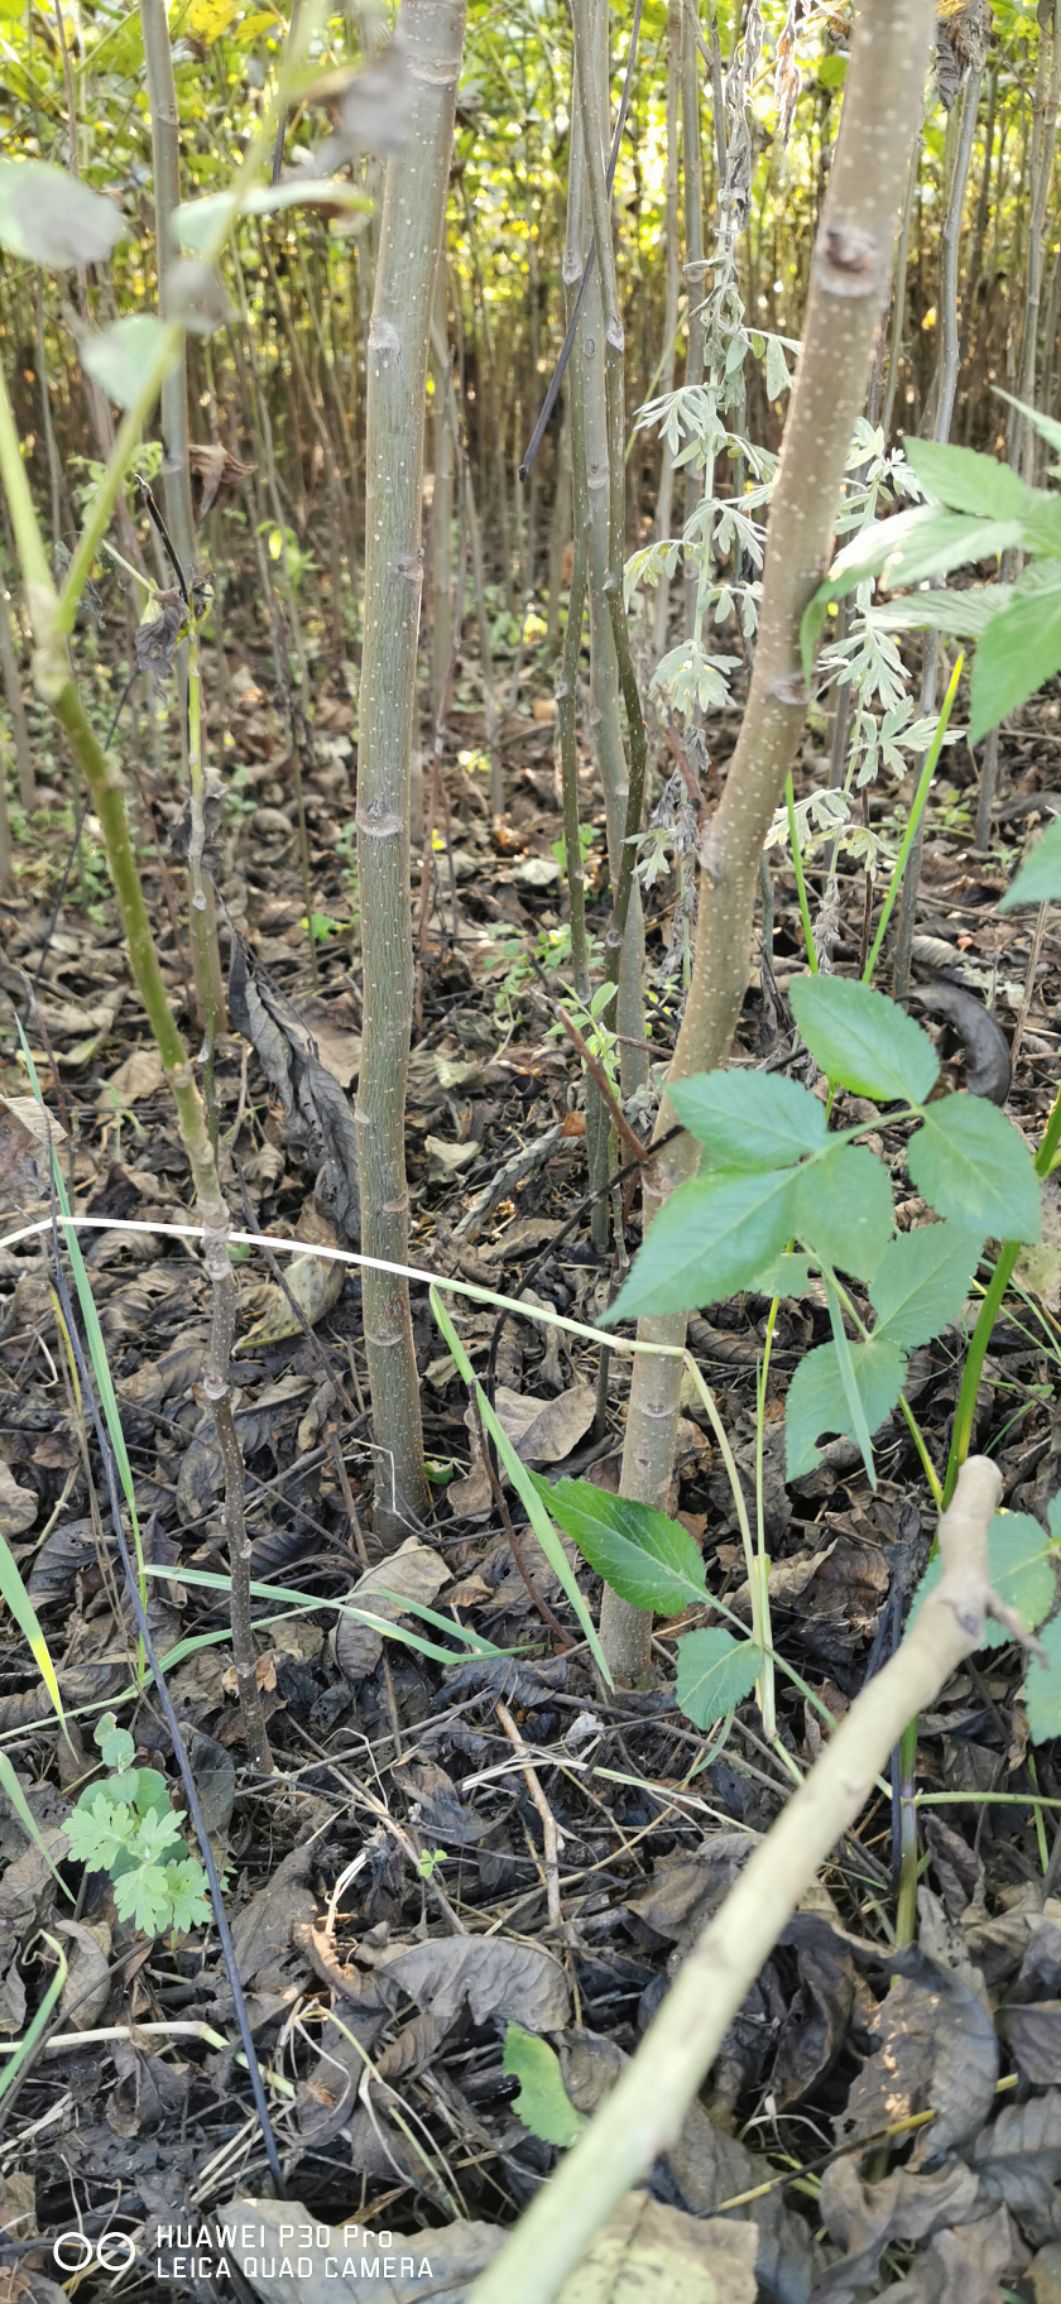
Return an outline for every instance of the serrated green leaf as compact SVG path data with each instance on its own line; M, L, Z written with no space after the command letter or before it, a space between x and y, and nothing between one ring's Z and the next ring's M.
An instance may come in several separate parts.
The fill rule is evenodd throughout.
M815 1348L799 1363L790 1385L786 1407L786 1474L789 1479L799 1479L814 1469L820 1458L819 1442L835 1434L856 1437L835 1341ZM850 1359L868 1430L872 1436L896 1405L905 1379L906 1355L893 1340L872 1338L849 1345Z
M996 385L997 396L1019 411L1038 435L1057 451L1061 451L1061 423Z
M1029 1729L1033 1742L1037 1744L1061 1736L1061 1614L1041 1629L1038 1636L1044 1653L1043 1657L1033 1656L1029 1666L1025 1687L1025 1703Z
M1012 883L999 902L998 909L1002 913L1021 905L1061 901L1061 817L1055 817L1022 863Z
M959 567L999 557L1005 552L1019 547L1024 532L1019 520L977 519L931 507L921 507L905 533L896 539L881 569L881 582L891 590L943 577Z
M654 1219L631 1272L605 1319L609 1323L645 1313L691 1311L755 1285L761 1269L784 1248L791 1234L791 1169L735 1176L728 1172L694 1178L678 1187Z
M918 1024L886 996L859 982L821 975L795 978L788 991L799 1033L824 1074L838 1085L879 1102L924 1102L938 1077L939 1063L931 1040Z
M1030 591L1016 598L992 620L978 646L971 679L969 740L975 744L1040 690L1061 668L1061 584L1054 588Z
M784 1253L769 1264L760 1275L757 1285L764 1295L794 1298L806 1293L812 1284L811 1263L806 1256L794 1253Z
M876 1336L886 1333L896 1342L910 1349L932 1340L961 1313L982 1251L983 1236L947 1219L939 1224L927 1224L891 1240L871 1281L868 1295L877 1315Z
M127 231L125 220L113 203L91 189L69 171L35 159L0 162L0 245L16 256L56 271L104 261Z
M211 1917L207 1878L202 1864L194 1858L186 1857L178 1861L166 1863L163 1870L169 1905L168 1927L180 1933L208 1923Z
M890 1179L881 1161L865 1147L838 1144L801 1170L796 1182L792 1222L796 1237L817 1261L867 1281L875 1271L888 1244L894 1222Z
M667 1094L682 1124L706 1147L713 1166L739 1172L784 1168L825 1144L827 1127L823 1104L803 1086L782 1076L751 1070L719 1070L680 1081Z
M181 1845L174 1815L170 1813L162 1815L153 1809L149 1809L139 1817L131 1850L140 1862L162 1863Z
M113 1881L115 1909L120 1919L129 1920L145 1935L154 1937L166 1930L170 1915L170 1898L164 1871L160 1866L149 1864L131 1868Z
M1046 1509L1046 1522L1049 1533L1054 1539L1061 1539L1061 1490L1048 1503Z
M1041 1227L1039 1183L1031 1156L1018 1131L1002 1112L983 1098L959 1091L932 1103L910 1141L906 1159L911 1180L925 1201L940 1214L998 1240L1038 1241Z
M513 2109L524 2126L541 2141L563 2148L571 2146L588 2123L571 2102L564 2085L559 2059L549 2043L511 2021L505 2028L502 2072L521 2081L519 2090L513 2101Z
M117 1857L126 1849L135 1827L132 1812L127 1803L112 1801L101 1788L91 1789L79 1799L66 1821L65 1829L71 1858L90 1871L109 1870Z
M975 639L980 637L1002 605L1006 604L1012 592L1011 586L995 585L976 589L969 586L957 591L939 590L921 591L911 596L887 601L874 606L867 613L867 624L875 631L940 630L958 638Z
M888 586L917 583L948 574L954 568L995 556L1021 541L1022 529L1019 520L975 519L928 503L908 508L882 521L867 523L840 551L818 596L840 599L876 575ZM898 604L912 619L922 608L921 600ZM874 618L884 615L883 609L875 609Z
M1000 1599L1016 1611L1027 1631L1035 1631L1054 1606L1057 1595L1057 1581L1047 1536L1033 1515L1024 1513L997 1514L988 1535L988 1557L992 1584ZM1011 1637L1004 1627L992 1621L987 1624L982 1647L992 1649L1004 1646Z
M990 1581L998 1597L1016 1612L1028 1633L1035 1632L1054 1604L1057 1585L1047 1537L1037 1521L1026 1513L1000 1513L995 1516L988 1531L987 1552ZM929 1564L916 1589L911 1606L911 1621L939 1582L943 1567L938 1555ZM980 1647L986 1651L1006 1645L1012 1637L1003 1625L988 1620Z
M925 492L949 509L979 518L1023 521L1034 508L1035 492L1010 466L980 452L950 444L908 437L904 443L907 460Z
M166 333L164 322L152 313L138 313L121 318L83 344L81 352L82 364L86 371L119 406L127 408L135 404L157 357Z
M704 1732L735 1709L750 1694L762 1669L763 1652L756 1642L739 1640L722 1627L705 1627L681 1637L677 1643L677 1700L684 1714Z
M1015 878L999 901L999 912L1013 912L1014 903L1061 903L1061 816L1055 816L1026 857Z
M534 1473L534 1485L562 1531L571 1538L586 1561L619 1596L635 1606L666 1616L678 1615L705 1597L706 1571L694 1539L682 1525L649 1506L604 1492L588 1481L568 1478L553 1483Z

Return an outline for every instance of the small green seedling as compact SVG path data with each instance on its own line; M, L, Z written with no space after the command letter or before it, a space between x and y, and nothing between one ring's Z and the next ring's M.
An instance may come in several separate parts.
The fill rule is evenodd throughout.
M116 1772L84 1789L66 1826L70 1857L90 1872L105 1871L110 1875L118 1917L131 1921L145 1934L183 1933L206 1922L210 1916L206 1874L198 1859L190 1855L180 1830L186 1815L171 1806L167 1781L156 1769L130 1767L135 1751L133 1739L108 1712L96 1728L95 1739L105 1766Z

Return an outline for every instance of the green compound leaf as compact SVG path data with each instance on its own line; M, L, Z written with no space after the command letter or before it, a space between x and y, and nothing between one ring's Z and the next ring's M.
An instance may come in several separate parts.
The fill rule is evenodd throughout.
M83 1864L88 1871L110 1869L116 1859L126 1848L136 1828L132 1812L127 1804L112 1801L101 1788L90 1796L83 1795L68 1817L64 1826L71 1861Z
M939 1213L995 1239L1034 1242L1041 1236L1040 1192L1032 1158L1020 1134L1002 1112L982 1098L960 1091L932 1104L908 1146L907 1163L911 1180L926 1202Z
M758 1276L757 1287L765 1296L796 1298L809 1291L812 1285L811 1260L805 1255L786 1252L771 1261Z
M935 1339L959 1315L966 1300L982 1249L983 1235L947 1219L896 1237L887 1248L869 1286L870 1300L877 1314L876 1336L886 1333L896 1342L911 1349Z
M732 1711L750 1694L763 1666L763 1652L756 1642L737 1639L724 1628L707 1627L683 1636L677 1643L677 1697L680 1707L694 1725L705 1731Z
M932 1042L919 1025L885 995L862 983L819 975L794 979L788 993L799 1032L826 1077L851 1091L881 1102L924 1102L938 1077L939 1062Z
M586 1561L619 1596L634 1606L670 1617L705 1599L706 1573L699 1550L686 1528L645 1504L606 1493L585 1480L563 1479L552 1485L541 1475L531 1475L537 1490L561 1530L571 1538Z
M1045 1653L1043 1658L1033 1657L1029 1667L1025 1688L1025 1699L1029 1728L1033 1741L1037 1744L1061 1735L1061 1616L1057 1616L1040 1631L1039 1638Z
M1020 543L1023 531L1018 520L975 519L926 506L918 508L913 515L898 515L893 526L900 531L903 520L909 518L909 526L898 533L881 570L883 584L889 589L916 584L946 575L953 569L981 559L993 559ZM920 611L922 595L914 594L909 604L915 618Z
M171 1901L164 1869L156 1864L136 1865L115 1879L113 1885L115 1908L120 1919L130 1920L143 1934L154 1937L162 1933L170 1924Z
M691 1311L754 1286L762 1269L783 1250L791 1234L792 1170L787 1169L736 1176L725 1172L716 1177L696 1177L678 1187L654 1219L631 1272L605 1319L609 1323L645 1313Z
M794 1234L817 1261L866 1281L872 1277L887 1247L894 1226L890 1179L881 1161L867 1148L838 1144L802 1169L796 1181L793 1208Z
M805 1477L819 1462L821 1439L836 1435L858 1438L835 1342L817 1347L799 1363L790 1385L786 1410L786 1475L790 1480ZM871 1337L868 1341L850 1343L849 1358L869 1434L873 1435L900 1399L906 1368L906 1353L893 1341Z
M975 744L1032 697L1061 669L1061 585L1028 591L1016 597L990 623L977 649L971 681L969 741Z
M1015 1611L1027 1632L1035 1632L1054 1604L1058 1588L1047 1536L1037 1521L1026 1513L1001 1513L996 1515L988 1531L987 1546L990 1580L999 1598ZM911 1608L911 1618L940 1581L942 1567L938 1555L928 1566L916 1590ZM985 1650L1002 1648L1012 1637L1002 1624L987 1622L981 1646Z
M1010 887L999 901L998 910L1005 913L1017 906L1061 901L1061 817L1055 817L1022 864Z
M718 1070L681 1081L668 1091L669 1100L683 1125L706 1147L712 1166L739 1172L787 1167L825 1144L827 1128L823 1104L804 1087L782 1076L747 1070Z
M548 2043L512 2021L506 2027L503 2052L503 2072L522 2083L513 2101L513 2111L529 2132L542 2141L563 2148L573 2144L587 2124L566 2093L558 2056Z
M928 495L951 510L980 518L1023 521L1035 511L1035 492L1011 467L986 454L954 445L907 437L905 447L909 464Z
M211 1917L207 1878L202 1864L194 1858L187 1857L178 1861L167 1863L163 1868L170 1908L168 1926L180 1934L207 1923Z

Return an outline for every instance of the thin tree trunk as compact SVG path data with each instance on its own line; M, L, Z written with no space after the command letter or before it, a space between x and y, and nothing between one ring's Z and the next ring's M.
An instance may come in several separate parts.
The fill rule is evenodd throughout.
M61 540L63 524L63 477L56 442L52 412L44 322L42 273L35 269L33 294L37 376L49 476L53 546Z
M933 391L932 437L941 443L949 440L961 362L961 342L959 326L959 258L965 198L973 152L982 73L980 61L968 69L954 114L953 165L941 238L940 355ZM893 990L896 998L902 998L908 987L919 890L925 819L923 815L908 860L902 886L896 932ZM936 709L940 652L938 632L926 635L920 695L921 717L931 716Z
M444 712L453 656L455 621L453 534L456 447L449 405L449 328L445 262L440 260L436 277L433 328L433 353L432 444L433 480L430 533L431 637L431 722L436 735Z
M1049 191L1055 161L1059 103L1061 99L1061 0L1041 0L1039 15L1039 57L1035 88L1032 138L1031 201L1023 331L1017 395L1028 405L1035 404L1039 356L1039 336ZM1038 448L1037 435L1026 419L1014 412L1015 460L1026 479L1034 482Z
M23 697L11 601L0 571L0 665L16 758L20 804L27 813L36 806L36 792L34 761Z
M570 385L564 397L563 413L557 436L555 493L550 519L548 566L548 602L545 653L549 663L554 660L560 648L562 592L566 559L572 534L573 508L572 500L571 397Z
M573 388L582 394L588 505L588 569L591 645L592 723L604 795L611 883L618 899L634 859L627 845L630 774L621 726L624 693L634 708L627 712L632 743L640 707L630 689L631 671L622 595L624 489L623 337L605 182L608 16L604 0L575 0L573 14L579 110L572 128L569 257L577 251L580 268L588 233L595 232L598 258L587 289L573 360ZM617 962L620 1073L624 1092L631 1095L647 1079L648 1059L643 1007L644 931L639 882L635 879L625 892L626 920Z
M668 0L667 36L666 159L665 196L665 296L661 366L656 389L663 393L674 390L679 310L679 151L684 0ZM674 453L669 440L664 440L656 515L656 537L661 541L669 540L673 515L674 485ZM656 657L662 656L666 646L671 598L671 581L661 572L655 595L653 618L653 641Z
M139 0L150 111L159 303L163 315L169 318L169 279L179 253L172 235L172 219L180 200L179 114L165 0ZM161 397L162 431L166 452L164 486L167 523L186 579L195 562L195 530L190 487L188 407L185 343L163 382Z
M703 212L703 173L700 121L700 72L698 0L684 0L681 87L685 238L685 274L688 302L685 384L688 390L702 383L705 365L705 326L703 308L707 290ZM713 476L699 470L695 458L690 458L685 467L685 523L693 518L706 491L713 490ZM719 191L721 195L724 172L725 117L716 24L712 24L712 53L720 69L715 71L714 102L716 136L720 158ZM698 637L700 584L692 553L685 558L685 618L687 638Z
M887 370L887 378L881 422L886 444L890 438L901 365L903 336L906 317L906 294L910 233L921 162L921 143L919 138L911 154L905 201L898 239Z
M863 0L856 21L841 125L816 249L800 359L788 416L770 518L757 649L744 719L722 798L703 835L700 909L690 993L669 1077L675 1080L722 1065L729 1053L746 986L750 940L762 847L795 757L807 706L799 643L801 617L827 563L835 513L855 421L862 407L891 267L914 135L920 123L933 0ZM623 1494L657 1505L664 1501L672 1472L680 1389L680 1363L645 1354L635 1361L621 1482ZM648 1615L618 1603L608 1622L607 1659L617 1679L636 1681L647 1673L651 1624ZM659 1153L645 1191L645 1221L695 1166L696 1146L683 1136ZM640 1332L647 1341L682 1342L684 1318L645 1321ZM664 1096L657 1131L670 1130L674 1110Z
M368 342L365 621L360 697L357 826L361 905L363 981L362 1065L357 1100L363 1250L370 1256L402 1264L408 1256L408 1205L404 1150L405 1091L412 1020L413 972L409 868L410 774L422 581L421 508L426 387L435 278L442 242L465 11L464 0L403 0L398 16L411 88L407 144L387 161L375 290ZM391 1275L366 1269L363 1279L365 1340L376 1447L378 1532L395 1544L427 1510L418 1380L407 1287Z
M1061 92L1061 0L1041 0L1039 11L1039 41L1032 111L1029 232L1023 327L1017 371L1017 396L1028 405L1034 404L1038 369L1039 324L1045 251L1044 231L1049 190L1056 154L1057 119ZM982 852L989 846L997 782L1000 730L996 727L988 736L980 762L976 847ZM1011 408L1007 432L1008 460L1031 482L1036 476L1038 441L1033 428L1018 410ZM1003 556L1002 579L1012 583L1020 565L1018 554L1011 552ZM1018 218L1023 214L1023 203L1018 203Z

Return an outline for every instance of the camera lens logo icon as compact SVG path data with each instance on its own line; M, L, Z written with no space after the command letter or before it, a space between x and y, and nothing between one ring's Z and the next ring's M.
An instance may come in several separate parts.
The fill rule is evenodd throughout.
M115 2273L130 2270L137 2254L135 2244L130 2235L114 2230L105 2232L93 2241L84 2232L76 2231L58 2235L52 2246L53 2263L63 2272L83 2272L93 2265L104 2271Z

